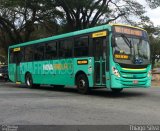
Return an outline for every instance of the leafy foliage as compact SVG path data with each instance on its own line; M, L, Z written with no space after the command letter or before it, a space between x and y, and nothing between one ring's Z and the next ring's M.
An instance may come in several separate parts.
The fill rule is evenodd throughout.
M158 8L156 7L160 6L160 1L158 0L146 0L146 2L148 2L150 7L153 8Z
M106 24L110 22L114 21L120 18L124 21L123 22L135 25L135 19L141 19L144 21L148 20L147 17L143 16L143 15L145 12L144 7L140 4L134 0L80 0L82 1L76 0L56 0L56 2L59 8L60 8L60 12L64 13L65 19L61 20L67 25L65 26L69 28L66 30L70 31L88 28L88 27L92 27L98 24Z
M152 57L152 63L153 67L154 67L156 59L158 62L158 60L156 56L160 55L160 28L158 27L154 27L153 25L151 26L144 26L143 28L148 32L149 36L150 43L151 47Z
M38 23L43 23L53 18L53 20L56 14L56 10L54 9L53 8L54 5L51 3L47 2L44 0L34 0L26 1L28 0L23 1L19 0L7 0L5 1L1 1L0 10L0 29L5 32L9 36L10 40L14 43L18 43L30 40L31 36L31 35L35 30L34 25L36 25Z

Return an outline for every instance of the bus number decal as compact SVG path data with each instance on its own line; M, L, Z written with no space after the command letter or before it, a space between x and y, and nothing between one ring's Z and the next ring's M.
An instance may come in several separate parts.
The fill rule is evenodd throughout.
M13 52L17 52L20 51L20 48L15 48L14 47Z
M103 36L107 36L107 32L105 31L100 31L102 32L97 32L92 34L92 38L103 37Z
M79 65L83 65L88 64L88 60L77 60L77 64Z

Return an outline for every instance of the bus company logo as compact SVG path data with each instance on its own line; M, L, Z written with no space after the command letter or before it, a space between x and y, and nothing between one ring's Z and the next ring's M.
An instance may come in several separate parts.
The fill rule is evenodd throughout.
M53 65L51 64L45 64L47 65L43 65L43 70L54 70Z
M66 64L47 64L43 65L43 70L48 70L46 71L55 70L67 70L71 68L72 68L71 65L64 63Z

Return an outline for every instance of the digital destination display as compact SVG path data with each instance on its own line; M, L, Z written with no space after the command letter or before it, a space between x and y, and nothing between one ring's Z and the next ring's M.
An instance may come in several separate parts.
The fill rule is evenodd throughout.
M118 33L122 33L130 35L143 36L143 31L138 29L128 27L120 26L115 26L114 29L115 27L115 32Z
M116 57L114 58L121 59L128 59L130 57L127 55L117 54L113 55Z

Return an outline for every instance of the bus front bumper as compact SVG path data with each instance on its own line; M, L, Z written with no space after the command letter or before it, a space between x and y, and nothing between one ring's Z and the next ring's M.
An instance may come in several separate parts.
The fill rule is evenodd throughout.
M118 78L113 75L112 74L111 80L112 78L111 83L111 88L147 88L151 86L151 78L148 77L139 79L130 79L122 78Z

